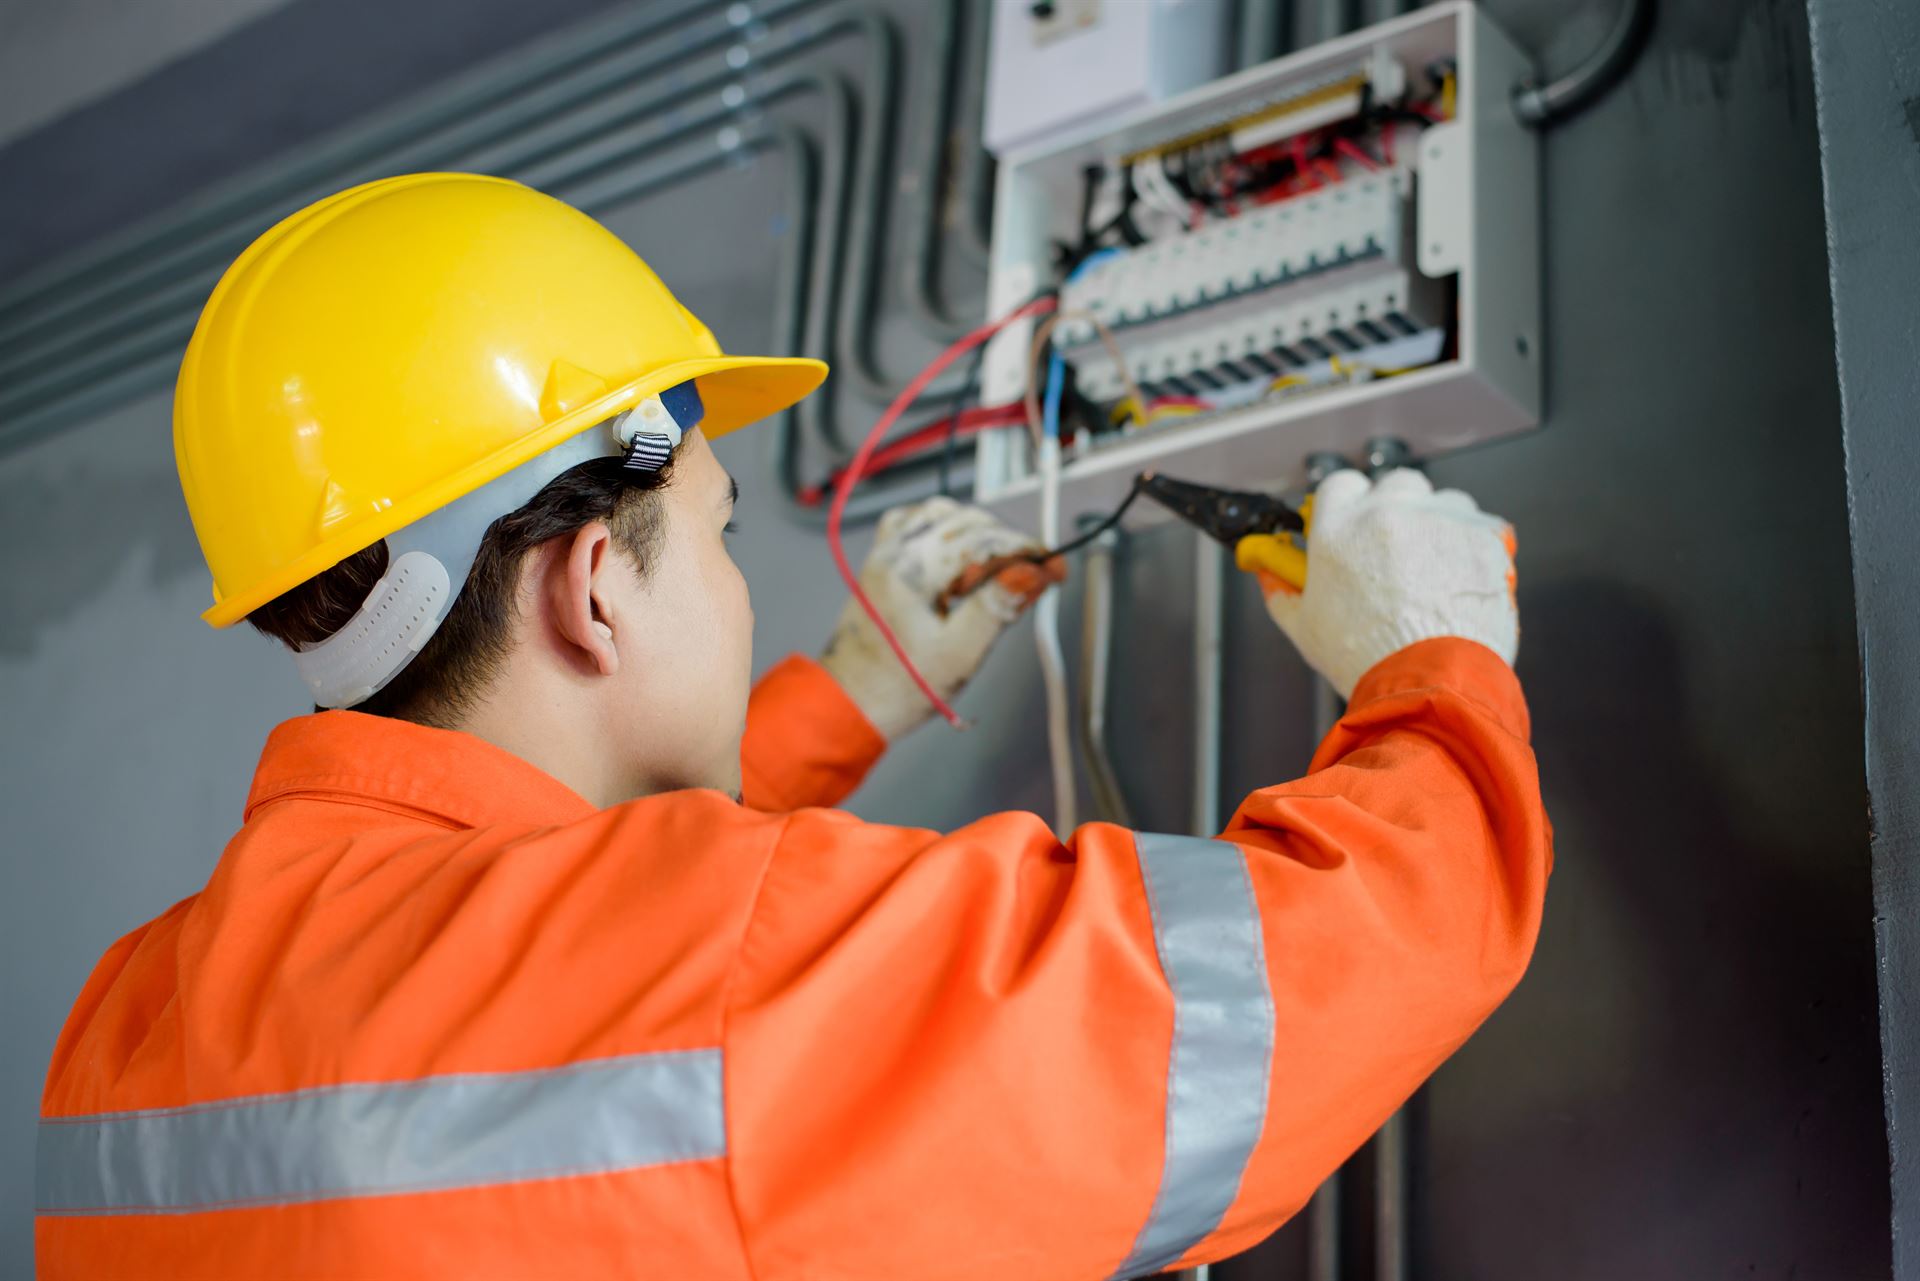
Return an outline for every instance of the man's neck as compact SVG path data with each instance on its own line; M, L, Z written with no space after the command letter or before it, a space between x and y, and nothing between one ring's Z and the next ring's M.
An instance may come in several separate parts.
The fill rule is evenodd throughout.
M452 728L478 737L509 752L560 781L597 808L605 808L636 796L633 780L616 768L617 764L580 720L551 712L536 716L512 705L509 700L489 699L459 718Z

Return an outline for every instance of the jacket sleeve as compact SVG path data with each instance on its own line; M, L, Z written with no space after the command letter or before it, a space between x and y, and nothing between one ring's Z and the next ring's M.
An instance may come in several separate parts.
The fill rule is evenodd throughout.
M766 870L729 988L725 1061L733 1188L753 1271L763 1281L826 1276L1136 1276L1231 1255L1271 1233L1482 1021L1519 980L1534 945L1552 853L1519 686L1508 667L1482 646L1450 638L1412 646L1369 672L1305 779L1253 792L1219 840L1159 836L1088 824L1063 846L1035 815L997 814L949 835L882 827L824 810L792 814Z
M827 671L812 659L790 656L766 673L751 693L742 748L743 802L752 809L777 813L810 807L836 805L855 789L884 750L887 743Z

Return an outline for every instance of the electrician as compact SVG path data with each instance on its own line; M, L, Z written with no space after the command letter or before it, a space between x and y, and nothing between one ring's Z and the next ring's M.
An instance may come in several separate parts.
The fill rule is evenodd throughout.
M53 1052L39 1129L36 1248L43 1277L1102 1278L1187 1265L1237 1252L1271 1232L1474 1030L1519 979L1534 944L1551 855L1521 692L1509 665L1517 638L1504 524L1410 472L1335 475L1320 488L1305 592L1273 591L1275 618L1350 703L1303 780L1256 789L1213 841L1086 825L1064 845L1033 814L999 813L948 834L865 823L832 808L929 709L858 610L847 613L822 662L788 657L749 691L752 609L724 537L736 491L708 442L795 403L824 378L819 361L730 356L622 242L574 209L503 179L437 173L388 179L335 195L275 226L233 263L204 309L178 379L174 441L183 490L214 580L213 626L246 620L287 644L322 710L281 724L267 739L241 824L203 890L112 945L88 981ZM1023 601L991 586L939 621L929 602L962 568L1029 543L978 510L936 499L885 519L863 580L936 686L957 690Z

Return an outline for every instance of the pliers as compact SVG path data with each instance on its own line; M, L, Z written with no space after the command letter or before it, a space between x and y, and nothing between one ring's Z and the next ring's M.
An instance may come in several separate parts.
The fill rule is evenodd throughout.
M1307 555L1304 542L1311 520L1311 497L1297 509L1267 494L1202 486L1147 472L1136 478L1137 489L1233 551L1237 567L1248 572L1264 572L1279 580L1280 589L1298 592L1306 583Z

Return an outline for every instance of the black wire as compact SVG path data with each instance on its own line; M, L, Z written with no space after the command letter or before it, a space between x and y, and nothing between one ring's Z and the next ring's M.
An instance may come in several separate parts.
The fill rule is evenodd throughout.
M1136 476L1126 496L1117 507L1097 524L1073 539L1045 553L1031 553L1036 561L1043 561L1070 554L1086 546L1102 535L1117 526L1131 506L1145 490L1146 472Z
M1145 489L1149 473L1142 473L1136 476L1126 496L1117 507L1097 524L1076 537L1050 550L1014 553L992 559L980 567L981 572L965 587L944 592L936 602L936 609L943 614L956 601L966 598L994 579L1003 568L1024 563L1039 565L1080 550L1116 526Z

